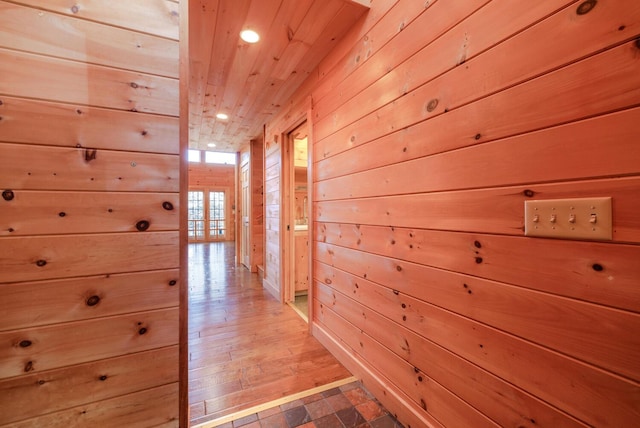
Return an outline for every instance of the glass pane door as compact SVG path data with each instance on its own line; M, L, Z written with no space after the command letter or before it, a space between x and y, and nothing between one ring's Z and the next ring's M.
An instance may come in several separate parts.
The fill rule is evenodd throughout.
M198 241L203 241L206 239L205 234L205 220L204 191L188 191L188 236L189 240Z
M209 234L211 239L217 239L221 240L226 238L226 220L225 216L226 212L225 203L225 193L220 191L211 191L209 194Z

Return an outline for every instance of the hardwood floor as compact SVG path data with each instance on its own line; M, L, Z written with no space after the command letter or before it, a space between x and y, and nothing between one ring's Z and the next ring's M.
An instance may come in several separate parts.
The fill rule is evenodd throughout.
M307 324L288 306L280 303L261 287L257 275L234 263L235 249L233 243L189 244L189 388L191 419L192 426L271 401L350 377L350 373L309 334Z

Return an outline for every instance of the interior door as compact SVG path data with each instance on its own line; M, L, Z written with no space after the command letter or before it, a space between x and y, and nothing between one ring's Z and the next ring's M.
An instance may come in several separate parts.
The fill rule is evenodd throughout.
M241 166L241 184L242 188L241 195L242 198L241 203L241 219L242 223L241 228L241 259L243 264L251 271L250 242L250 226L249 217L251 209L250 204L251 204L250 191L250 178L249 171L250 163L247 163Z

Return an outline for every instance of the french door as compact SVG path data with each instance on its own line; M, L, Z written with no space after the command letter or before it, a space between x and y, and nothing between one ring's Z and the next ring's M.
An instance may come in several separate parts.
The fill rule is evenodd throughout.
M227 240L229 221L228 220L226 191L221 189L190 189L188 193L188 237L190 242L207 242L217 240Z

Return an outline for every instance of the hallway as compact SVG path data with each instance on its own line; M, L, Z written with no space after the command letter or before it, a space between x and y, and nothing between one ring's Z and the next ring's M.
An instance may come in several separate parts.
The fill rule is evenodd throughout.
M235 249L233 242L216 242L208 244L189 244L189 375L190 415L192 426L319 387L352 378L349 372L308 333L308 325L288 306L278 302L261 287L257 275L234 263Z

